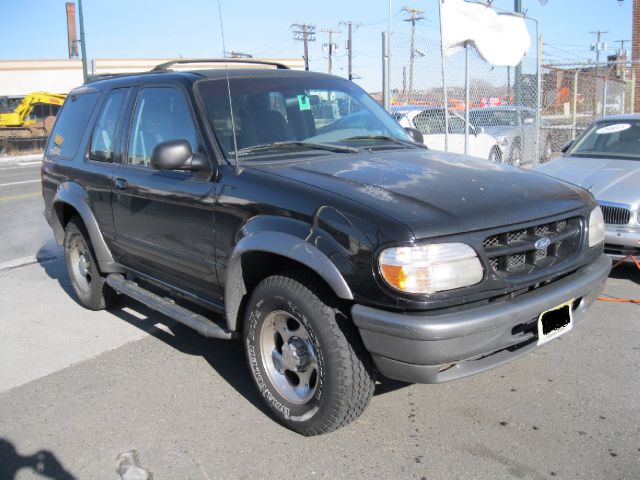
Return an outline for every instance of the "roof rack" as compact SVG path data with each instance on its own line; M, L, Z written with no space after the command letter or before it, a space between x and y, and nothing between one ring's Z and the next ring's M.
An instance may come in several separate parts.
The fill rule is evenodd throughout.
M224 63L247 64L253 64L274 66L278 69L290 69L287 65L277 62L265 61L253 59L247 59L229 58L227 59L177 59L160 64L153 68L152 71L162 71L167 70L172 66L176 64L206 63Z

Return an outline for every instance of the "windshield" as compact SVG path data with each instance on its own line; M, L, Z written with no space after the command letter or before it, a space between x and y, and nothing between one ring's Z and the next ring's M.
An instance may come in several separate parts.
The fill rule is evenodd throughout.
M570 149L566 155L580 157L596 157L619 158L634 160L640 160L640 120L611 120L598 122L592 125L578 141Z
M518 126L517 113L515 110L477 110L470 112L470 122L477 126L487 127L500 126Z
M347 151L343 148L384 144L385 148L402 148L395 140L410 144L411 140L403 128L376 102L355 84L341 79L310 76L277 76L230 78L230 89L233 108L238 155L243 158L274 154L312 147L314 152ZM196 86L205 107L208 120L222 149L227 157L233 157L234 145L226 79L202 80ZM331 145L338 147L332 150Z

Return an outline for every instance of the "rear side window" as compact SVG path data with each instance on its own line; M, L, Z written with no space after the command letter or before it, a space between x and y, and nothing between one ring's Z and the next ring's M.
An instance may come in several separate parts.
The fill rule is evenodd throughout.
M48 144L46 155L65 160L71 160L75 155L93 109L98 95L96 92L92 92L79 95L70 95L65 102L58 116L58 118Z
M89 154L90 160L109 162L113 161L113 151L114 147L117 123L128 89L117 89L112 92L106 100L99 115L93 134Z

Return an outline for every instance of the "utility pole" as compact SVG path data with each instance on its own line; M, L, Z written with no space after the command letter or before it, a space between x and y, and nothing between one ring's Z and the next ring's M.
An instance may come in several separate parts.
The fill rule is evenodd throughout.
M79 12L80 37L82 57L83 74L84 82L88 81L87 59L86 54L86 45L84 31L83 13L82 4L82 0L78 0Z
M415 26L416 22L426 18L422 15L425 11L405 6L402 10L410 14L410 18L404 19L404 21L411 22L412 27L410 53L409 83L409 92L413 93L414 65L416 51L415 46Z
M351 81L353 77L352 72L352 23L350 20L348 23L347 21L348 31L348 38L347 42L348 56L348 79Z
M304 47L304 52L305 70L309 71L308 41L315 41L316 27L315 25L307 24L292 24L290 28L295 28L294 32L294 39L299 41L303 41Z
M328 29L323 29L322 32L328 33L328 44L323 44L328 47L328 73L332 75L332 56L334 51L337 47L333 42L333 33L338 34L342 32L338 30Z
M610 33L607 31L596 31L592 31L588 33L596 35L596 42L591 45L591 49L596 51L596 75L599 70L600 56L600 51L606 50L607 46L606 43L601 43L601 37L603 34Z

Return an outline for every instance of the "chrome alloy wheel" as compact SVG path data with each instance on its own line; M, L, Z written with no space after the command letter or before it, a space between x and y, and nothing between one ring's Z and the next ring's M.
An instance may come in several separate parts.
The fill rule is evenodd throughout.
M281 396L293 404L305 404L312 398L317 388L319 371L317 355L309 334L305 327L293 316L286 311L276 310L268 314L263 323L260 333L260 347L262 364L273 385Z
M73 279L80 290L84 292L91 292L91 260L87 250L87 246L83 240L77 236L75 236L70 243L69 254L69 262L71 266L71 272L74 278Z

